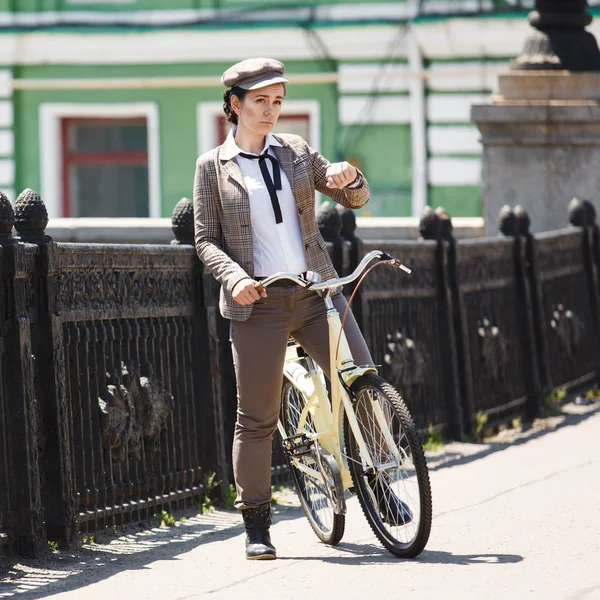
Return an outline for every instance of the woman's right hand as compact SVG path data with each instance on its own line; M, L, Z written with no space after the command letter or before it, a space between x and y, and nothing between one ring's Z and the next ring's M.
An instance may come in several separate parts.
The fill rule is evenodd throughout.
M232 291L232 295L234 302L243 306L252 304L261 298L266 298L268 293L264 290L259 293L255 288L257 282L250 278L246 278L239 281L234 287Z

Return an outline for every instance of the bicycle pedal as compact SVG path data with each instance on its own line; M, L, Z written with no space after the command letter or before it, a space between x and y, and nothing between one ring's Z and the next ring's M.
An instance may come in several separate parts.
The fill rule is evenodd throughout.
M282 441L282 445L285 452L292 457L297 457L311 454L314 443L314 441L310 439L304 434L298 434L298 435L287 438Z

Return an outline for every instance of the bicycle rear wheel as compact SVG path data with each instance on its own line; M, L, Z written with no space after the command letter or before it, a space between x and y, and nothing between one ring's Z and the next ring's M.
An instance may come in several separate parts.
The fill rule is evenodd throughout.
M316 449L312 452L296 458L302 465L313 471L320 472L325 480L326 484L296 467L293 460L288 457L292 478L303 510L314 532L320 540L329 545L335 545L342 539L345 527L345 514L336 514L336 498L334 470L337 470L337 465L332 457L323 453L321 449ZM309 414L302 432L298 430L301 415L305 405L305 397L291 382L287 381L283 385L280 419L288 438L300 433L316 433L314 425ZM321 452L321 469L320 471L316 452Z
M377 374L366 374L357 379L352 386L354 398L354 410L366 448L362 452L349 425L347 414L344 419L344 437L351 475L359 502L372 530L383 545L394 555L404 558L411 558L420 554L428 541L432 519L432 502L428 471L422 446L411 416L403 400L395 389ZM394 442L394 447L386 441L381 426L374 413L376 405L380 407Z

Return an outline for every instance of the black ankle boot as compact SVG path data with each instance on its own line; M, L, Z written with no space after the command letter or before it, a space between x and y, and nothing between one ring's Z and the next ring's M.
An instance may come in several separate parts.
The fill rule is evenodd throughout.
M396 495L390 488L388 482L383 479L370 476L368 478L370 486L374 491L379 504L378 508L383 522L395 526L403 526L409 524L413 519L413 514L409 507L401 500Z
M269 530L271 523L271 510L270 503L266 503L254 508L247 508L242 510L242 514L246 531L246 558L249 560L267 560L276 558L276 550L271 542Z

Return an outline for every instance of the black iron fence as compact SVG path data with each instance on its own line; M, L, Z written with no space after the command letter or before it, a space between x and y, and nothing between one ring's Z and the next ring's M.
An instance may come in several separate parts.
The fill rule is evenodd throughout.
M48 538L69 545L79 534L134 520L143 520L164 509L180 508L203 498L205 476L215 472L225 494L232 476L230 455L236 411L236 388L229 344L229 324L218 315L218 285L203 269L193 250L193 210L189 200L181 200L172 215L176 241L171 245L59 244L44 235L47 213L38 195L27 189L13 207L0 195L0 544L26 554L37 555ZM413 269L411 277L384 266L374 270L359 289L353 306L377 365L405 397L421 431L434 428L457 440L473 433L482 414L492 421L541 415L544 397L554 388L595 382L599 371L600 287L600 242L592 206L586 202L571 204L571 228L534 236L528 234L528 218L522 209L504 209L500 223L503 237L455 242L449 217L442 211L427 211L421 223L422 240L362 244L354 235L352 213L324 209L319 222L339 272L352 271L361 255L376 247L391 253ZM287 476L287 461L275 439L271 482L280 484Z
M43 234L47 220L46 211L38 195L28 190L17 200L15 225L20 239L11 238L12 212L4 197L2 208L7 221L2 246L2 265L0 363L2 388L0 417L2 457L0 461L0 531L7 533L16 551L36 555L46 538L70 544L79 532L89 532L130 520L144 520L163 509L179 508L202 499L204 477L212 471L227 476L218 369L219 338L214 310L204 304L203 272L189 245L142 246L54 243Z

